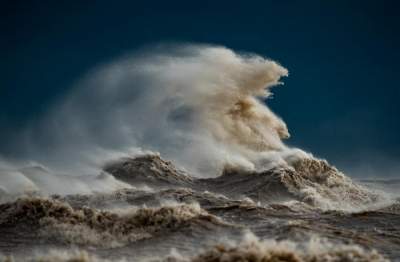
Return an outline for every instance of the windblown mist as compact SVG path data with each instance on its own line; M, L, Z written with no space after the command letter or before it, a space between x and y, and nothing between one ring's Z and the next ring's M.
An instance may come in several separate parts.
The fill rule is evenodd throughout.
M17 162L30 161L43 164L54 172L83 174L96 172L103 165L105 160L112 160L118 156L139 153L142 149L159 152L166 158L171 160L199 177L218 176L227 165L238 166L249 169L261 169L284 163L291 154L281 140L290 136L286 124L265 105L264 101L270 94L270 88L278 84L281 77L287 76L288 71L276 62L251 54L237 54L227 48L210 46L178 46L164 51L156 50L125 57L106 65L96 68L81 80L71 92L38 123L33 123L31 127L16 138L13 148L21 155Z

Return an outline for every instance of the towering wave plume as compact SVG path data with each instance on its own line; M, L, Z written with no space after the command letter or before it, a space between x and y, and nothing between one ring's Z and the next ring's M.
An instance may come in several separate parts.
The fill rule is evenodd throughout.
M20 159L32 159L60 172L76 171L80 174L98 166L105 159L123 155L121 152L140 152L140 148L156 151L198 176L214 176L219 174L226 165L243 167L250 169L281 162L290 156L281 139L290 137L285 123L267 107L263 101L270 95L270 88L280 83L280 78L287 75L288 71L277 63L253 54L238 54L224 47L200 45L186 45L166 48L161 48L125 57L91 71L67 96L64 101L55 106L43 120L26 131L18 140L23 142L14 147L20 149Z

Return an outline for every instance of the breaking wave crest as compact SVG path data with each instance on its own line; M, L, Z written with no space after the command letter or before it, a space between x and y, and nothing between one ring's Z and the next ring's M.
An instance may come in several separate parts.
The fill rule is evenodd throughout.
M325 160L321 160L313 158L303 158L293 163L294 172L285 173L281 178L287 189L302 201L317 207L324 209L331 209L353 211L365 209L374 205L383 205L388 203L389 199L382 194L379 194L353 182L350 178L346 176L334 167L328 164Z
M0 205L1 214L0 217L0 225L9 227L25 225L37 230L43 236L57 239L63 242L85 245L108 246L118 246L124 243L135 241L148 238L160 231L184 227L197 221L203 221L218 224L223 224L218 218L212 216L195 204L190 205L186 204L169 206L165 206L158 208L140 208L121 214L98 210L86 207L74 209L66 203L60 202L56 200L39 198L25 198L9 203Z
M290 241L260 240L252 234L247 234L241 243L234 245L224 244L220 244L192 258L183 257L178 254L174 254L166 261L187 262L195 262L218 261L230 262L237 261L271 261L294 262L314 262L337 261L370 262L383 262L388 261L376 251L367 251L360 247L355 245L347 245L335 244L324 241L317 238L311 239L308 243L301 245Z
M161 262L206 262L210 261L219 262L249 261L310 262L324 262L328 261L337 262L341 261L364 262L389 262L380 254L374 250L368 250L356 245L349 245L337 244L315 237L304 243L297 243L289 241L261 240L251 233L247 233L241 242L237 243L220 243L193 256L185 256L180 254L176 251L172 250L171 254L165 257L157 257L149 255L144 261ZM51 250L46 253L38 254L23 261L40 262L54 261L59 262L70 262L74 261L85 262L130 261L130 258L115 258L112 260L104 259L82 250L72 250L68 251L62 250ZM7 262L15 261L13 257L0 257L0 261Z

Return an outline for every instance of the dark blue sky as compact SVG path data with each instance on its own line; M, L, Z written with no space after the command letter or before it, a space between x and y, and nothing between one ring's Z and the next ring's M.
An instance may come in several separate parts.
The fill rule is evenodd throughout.
M168 42L191 42L223 45L236 50L254 52L278 61L290 70L290 76L285 81L285 86L274 89L275 98L268 103L286 122L292 135L289 143L309 150L351 172L379 172L395 176L400 168L400 115L398 79L400 72L400 21L398 1L350 1L265 1L251 1L195 1L157 1L33 1L1 1L0 16L1 41L0 78L0 131L4 138L40 116L53 103L69 89L82 75L95 66L150 44Z

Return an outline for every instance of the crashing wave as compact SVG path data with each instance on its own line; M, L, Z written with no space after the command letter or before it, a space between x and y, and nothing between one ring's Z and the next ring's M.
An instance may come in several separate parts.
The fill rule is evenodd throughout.
M12 152L0 155L0 202L14 199L22 194L61 195L50 199L29 197L0 205L0 244L8 242L16 235L23 242L25 236L22 231L35 231L40 236L74 244L105 246L116 246L128 243L135 245L138 240L162 235L166 230L179 230L188 226L221 222L195 204L187 204L137 209L130 207L124 212L98 210L103 200L112 206L115 199L126 206L153 203L159 206L165 201L188 202L197 201L209 211L226 218L233 214L240 214L235 221L241 225L262 227L268 234L273 233L270 229L298 216L320 218L328 214L320 209L357 211L382 203L383 197L357 184L326 162L300 150L287 147L282 140L290 136L284 121L267 107L265 101L270 95L271 87L280 84L280 79L289 73L286 69L274 61L252 54L238 54L224 47L201 45L187 45L156 50L126 57L92 71L61 101L37 122L5 142ZM188 259L198 261L213 259L217 261L252 260L327 261L381 261L382 256L353 246L323 245L314 250L311 245L304 248L292 247L286 242L269 242L254 240L230 247L225 245ZM395 230L377 223L378 215L373 222L383 230L370 234L377 239L374 243L378 248L382 235ZM182 170L155 154L143 155L141 148L159 152L168 159L174 161ZM384 252L399 246L396 231L389 240L394 242ZM389 210L393 221L397 221L398 206L392 205ZM151 187L153 192L139 192L143 185ZM44 164L38 166L23 168L30 162ZM300 214L293 214L293 202ZM354 217L375 214L361 212ZM85 201L93 206L83 208ZM356 229L357 233L365 233L364 229ZM352 231L344 238L352 239ZM100 170L111 159L120 159L115 162L109 162ZM3 158L14 163L1 162ZM274 225L274 219L283 221ZM271 228L264 227L269 221ZM16 249L22 246L13 244Z
M366 189L357 185L325 161L317 159L301 150L287 147L282 140L290 136L284 121L267 107L265 101L271 94L271 88L280 84L281 78L288 75L288 71L276 62L253 54L240 54L223 47L204 45L184 45L165 49L161 48L148 53L125 57L107 65L97 68L84 78L68 96L39 121L16 140L13 148L21 149L20 162L32 159L46 165L49 170L57 170L54 174L46 169L15 169L21 174L1 174L0 179L0 194L16 192L24 187L47 192L63 194L89 193L118 190L132 185L137 186L144 184L154 187L187 187L217 192L236 197L247 196L256 201L298 200L323 209L350 209L375 203L378 197ZM178 169L155 154L133 158L122 152L131 152L135 155L142 153L139 147L160 152L186 171ZM72 174L98 174L98 169L105 161L127 156L102 168L114 176L103 175L88 180L87 175L76 177ZM16 141L25 141L21 145ZM95 112L92 105L96 105Z
M280 78L288 75L288 70L276 62L254 54L241 54L224 47L207 45L181 45L123 57L93 70L81 80L77 82L77 86L37 121L7 142L14 151L11 155L17 158L17 162L36 161L60 173L91 173L107 160L123 155L132 149L143 148L160 152L193 174L200 176L215 176L227 163L251 167L260 152L286 148L281 140L290 136L284 121L267 107L263 101L270 96L272 87L280 84Z

